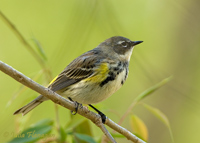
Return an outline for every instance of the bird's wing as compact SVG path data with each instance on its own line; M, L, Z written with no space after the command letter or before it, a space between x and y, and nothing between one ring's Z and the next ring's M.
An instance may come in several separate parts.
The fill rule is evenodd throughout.
M100 61L98 61L97 55L94 51L90 51L86 53L77 58L73 61L66 67L62 73L61 73L50 83L49 88L54 91L58 91L64 89L69 86L78 82L81 81L81 80L93 75L95 71L92 69L94 68L96 64L100 63Z

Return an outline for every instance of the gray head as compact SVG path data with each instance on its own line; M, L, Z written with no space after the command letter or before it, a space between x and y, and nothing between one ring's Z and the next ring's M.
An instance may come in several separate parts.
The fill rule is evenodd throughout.
M138 44L142 43L144 41L132 41L124 37L118 36L114 36L116 37L112 37L106 40L102 43L101 42L102 47L104 45L109 48L112 48L114 51L115 52L119 55L120 55L128 60L129 60L132 53L133 47Z

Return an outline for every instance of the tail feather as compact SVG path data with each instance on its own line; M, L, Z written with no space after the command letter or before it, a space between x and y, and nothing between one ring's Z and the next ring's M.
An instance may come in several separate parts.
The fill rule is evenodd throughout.
M40 96L32 101L26 105L22 107L13 113L13 115L20 114L21 112L23 116L30 112L32 110L43 102L45 100L41 100L43 96L40 95Z

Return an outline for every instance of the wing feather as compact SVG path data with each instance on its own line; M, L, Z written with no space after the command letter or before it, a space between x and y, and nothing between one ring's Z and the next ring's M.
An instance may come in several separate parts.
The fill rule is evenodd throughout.
M94 51L90 51L86 53L77 58L73 61L65 68L63 72L59 74L57 78L56 78L54 82L52 82L49 86L50 89L54 91L58 91L66 88L69 86L74 84L88 77L93 75L95 72L94 68L99 65L97 64L101 62L97 60L100 58L97 58L98 54L98 53Z

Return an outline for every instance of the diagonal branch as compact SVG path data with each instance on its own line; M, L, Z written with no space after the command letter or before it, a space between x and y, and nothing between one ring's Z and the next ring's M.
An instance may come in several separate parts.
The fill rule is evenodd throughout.
M60 105L70 110L74 111L75 107L75 104L72 102L64 98L51 90L40 85L24 75L16 70L10 66L0 61L0 70L6 74L10 76L19 82L30 88L35 91L43 95L51 100L55 103ZM101 120L101 117L97 114L88 110L86 107L79 107L78 111L77 113L87 118L92 121L95 125L99 127L109 140L113 143L115 143L116 142L109 132L107 130L103 124ZM107 118L105 124L114 130L122 134L128 139L134 142L135 143L145 143L144 141L140 139L124 128L120 126L111 120L112 119Z

